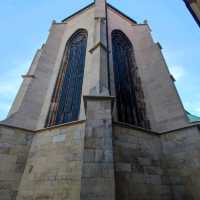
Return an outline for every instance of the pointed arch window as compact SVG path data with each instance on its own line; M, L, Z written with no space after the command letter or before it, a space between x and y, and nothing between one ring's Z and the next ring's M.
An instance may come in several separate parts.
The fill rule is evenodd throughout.
M67 43L59 72L54 90L51 102L49 113L47 118L46 125L48 127L69 122L77 120L79 115L80 109L81 98L85 61L87 42L87 31L81 29L74 33L71 37Z
M124 33L119 30L114 30L112 33L112 46L113 56L114 72L115 80L116 100L117 106L118 120L121 122L132 124L140 127L149 128L148 120L146 120L146 116L143 92L142 91L141 82L137 72L137 68L134 56L134 53L132 44Z

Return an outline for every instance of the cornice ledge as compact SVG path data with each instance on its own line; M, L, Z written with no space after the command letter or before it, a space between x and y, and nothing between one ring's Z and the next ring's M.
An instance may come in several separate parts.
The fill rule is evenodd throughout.
M85 122L87 120L83 119L85 120L80 120L71 122L58 125L50 127L40 129L32 130L18 127L6 124L0 122L0 127L11 128L11 129L15 129L28 132L37 134L42 132L44 131L51 130L64 127L78 125L76 124L81 124Z
M178 131L184 130L185 129L194 128L195 127L199 129L200 131L200 122L196 122L198 123L193 123L187 126L181 127L176 129L168 130L161 132L160 131L160 135L171 133Z
M88 51L92 54L98 47L99 49L99 47L103 49L107 52L109 52L106 46L100 41L95 45L93 46L95 47L93 47Z
M144 132L152 135L160 136L160 133L147 129L140 127L130 124L117 121L113 121L113 124L116 125L126 128L129 128Z
M1 122L0 123L0 127L10 128L11 129L15 129L28 132L34 133L36 131L32 130L19 127L6 124L5 124Z
M26 74L21 76L23 77L21 78L36 78L36 76L32 74Z
M104 20L102 21L106 20L106 17L100 17L98 16L93 19L98 20Z
M85 120L80 120L67 123L62 124L49 127L36 130L35 131L36 134L40 133L44 131L52 130L64 127L78 125L76 124L81 124L85 122L87 120L83 119Z
M112 96L107 95L109 96L103 95L86 95L82 97L85 99L83 100L89 100L87 99L96 100L96 99L100 100L98 99L103 100L108 100L109 99L114 100L115 98L116 97Z

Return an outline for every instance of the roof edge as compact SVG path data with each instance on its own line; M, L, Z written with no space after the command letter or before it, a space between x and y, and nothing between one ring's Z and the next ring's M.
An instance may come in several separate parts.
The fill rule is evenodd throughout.
M65 18L66 19L61 20L61 22L64 22L69 19L80 13L94 5L95 3L94 2L90 4L77 11L73 14Z
M123 16L132 22L136 24L137 24L139 23L127 15L125 14L121 11L115 7L108 3L106 4L112 9L119 13L119 14Z
M67 17L60 21L62 22L62 23L70 19L78 14L91 7L96 4L94 3L96 2L92 2L92 3L75 12L75 13ZM137 21L136 21L128 16L129 15L124 14L123 12L119 10L115 7L108 3L107 2L107 6L119 13L121 15L128 19L130 21L136 24L138 24Z

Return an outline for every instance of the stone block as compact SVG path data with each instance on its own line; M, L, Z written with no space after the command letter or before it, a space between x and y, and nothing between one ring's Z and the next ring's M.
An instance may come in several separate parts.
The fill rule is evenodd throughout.
M152 175L162 175L164 173L162 169L160 167L148 166L149 167L144 167L144 173Z
M116 163L115 166L115 170L118 172L131 172L131 164L129 163Z
M82 177L85 178L89 178L102 177L102 170L101 166L95 163L91 163L89 164L84 164L83 167L83 173Z
M105 159L105 154L104 150L100 150L99 149L95 150L95 162L103 162Z
M9 154L11 149L11 148L14 146L7 143L0 143L0 154Z
M83 158L84 162L94 162L95 160L95 153L96 153L94 149L86 149L83 155Z
M170 185L171 184L169 176L165 175L163 175L161 176L162 184L165 185Z
M0 200L12 200L11 197L12 194L11 191L5 190L0 190Z
M105 150L104 152L105 162L111 162L109 163L113 162L113 152L111 147L110 149L112 150Z
M53 140L52 138L53 143L65 142L66 135L64 134L59 134L61 135L57 135L53 137Z
M85 147L89 149L96 149L94 148L99 149L103 149L104 145L104 139L94 138L86 138L85 143Z
M158 186L162 185L162 183L161 176L159 175L146 175L146 176L145 180L147 184L160 185Z
M151 165L151 161L150 158L145 158L139 157L138 159L139 163L143 166L150 166Z

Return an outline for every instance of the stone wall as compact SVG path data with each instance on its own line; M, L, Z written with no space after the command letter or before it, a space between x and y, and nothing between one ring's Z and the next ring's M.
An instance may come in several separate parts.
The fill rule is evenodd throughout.
M19 129L11 128L3 126L0 125L0 200L15 200L18 191L18 187L25 168L27 158L30 146L30 144L32 140L32 134L31 132Z
M168 200L172 200L170 188L168 182L168 178L162 168L161 159L162 154L162 150L159 136L155 134L135 129L128 127L123 127L119 125L114 125L114 155L115 169L116 195L116 200Z
M197 126L189 127L167 133L159 134L120 123L114 123L112 128L106 124L111 121L108 114L98 113L98 120L102 121L102 125L93 120L94 115L91 111L91 116L87 114L88 119L86 131L84 121L80 121L67 124L34 132L0 125L0 200L80 200L80 196L83 192L89 195L93 194L92 198L96 195L102 195L99 199L106 196L104 199L116 198L116 200L200 200L200 132ZM112 160L112 150L111 133L113 130L113 153L114 157ZM90 106L90 109L98 109L98 106ZM101 110L105 107L103 101ZM102 116L110 119L103 120ZM100 147L101 144L107 144Z
M37 133L34 137L24 174L20 185L19 192L17 199L18 200L64 200L68 199L73 200L79 200L80 198L81 167L82 153L82 145L84 130L84 124L80 122L81 123L74 123L59 127L51 129L46 129Z
M196 127L190 127L192 128L187 128L162 135L162 139L164 156L162 158L163 166L168 175L172 190L173 194L173 199L178 200L200 200L200 130Z

